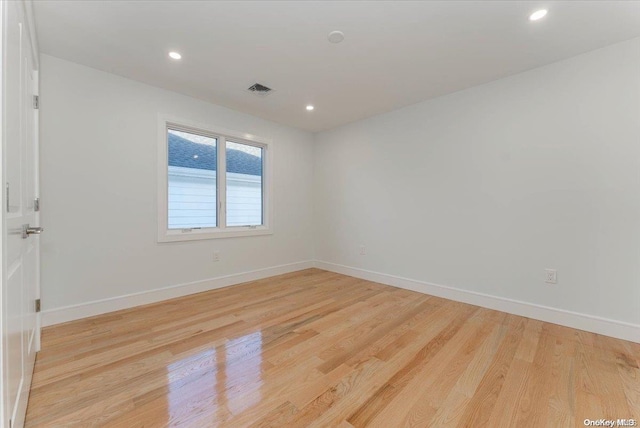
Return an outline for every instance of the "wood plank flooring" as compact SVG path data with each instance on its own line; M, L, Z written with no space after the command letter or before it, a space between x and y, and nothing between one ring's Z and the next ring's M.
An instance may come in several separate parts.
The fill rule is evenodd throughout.
M315 269L303 271L46 328L35 369L26 422L27 427L127 427L386 427L582 427L584 419L640 419L640 345L425 295Z

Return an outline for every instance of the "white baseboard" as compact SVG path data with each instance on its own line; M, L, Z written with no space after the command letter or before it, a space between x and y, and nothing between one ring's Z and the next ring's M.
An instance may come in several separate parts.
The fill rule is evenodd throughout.
M171 286L149 291L120 296L74 305L46 310L41 313L43 327L152 303L256 280L314 267L375 282L500 311L600 334L640 343L640 325L519 301L401 277L322 261L304 261L299 262Z
M549 307L450 287L366 270L322 261L315 261L315 267L325 270L409 290L500 311L569 327L640 343L640 325Z
M42 326L44 327L93 316L115 311L158 302L165 300L220 288L310 268L314 267L314 261L299 262L256 270L230 275L175 285L158 289L115 297L74 305L42 311Z

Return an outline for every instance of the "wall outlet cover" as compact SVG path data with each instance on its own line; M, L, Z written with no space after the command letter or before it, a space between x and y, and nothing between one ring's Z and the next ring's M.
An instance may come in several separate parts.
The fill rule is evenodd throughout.
M554 284L558 283L557 282L557 270L555 269L545 269L545 283Z

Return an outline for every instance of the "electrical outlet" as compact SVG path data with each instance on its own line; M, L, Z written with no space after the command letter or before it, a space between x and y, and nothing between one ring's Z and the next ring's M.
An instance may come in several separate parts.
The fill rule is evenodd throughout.
M218 251L214 251L213 254L213 259L212 257L213 262L217 262L220 261L220 252Z
M554 284L558 283L557 282L557 270L555 269L545 269L545 283Z
M364 245L360 245L359 247L359 251L360 255L366 255L366 247Z

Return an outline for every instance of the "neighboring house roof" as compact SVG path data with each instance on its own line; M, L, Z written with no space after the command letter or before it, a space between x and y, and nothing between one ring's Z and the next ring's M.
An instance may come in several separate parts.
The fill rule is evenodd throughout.
M174 134L169 133L168 142L168 152L169 166L183 167L190 168L208 170L216 170L217 162L217 157L216 148L210 145L195 143ZM261 158L239 150L229 149L226 152L227 172L261 176L262 174L262 162Z

